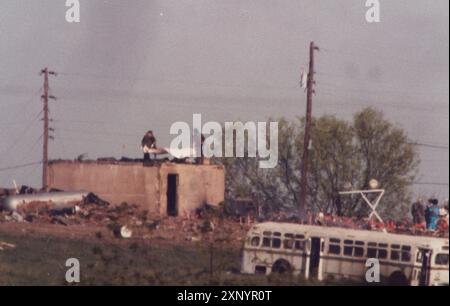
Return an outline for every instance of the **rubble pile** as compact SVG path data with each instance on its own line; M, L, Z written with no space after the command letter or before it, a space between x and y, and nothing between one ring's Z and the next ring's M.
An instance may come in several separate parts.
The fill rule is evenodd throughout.
M64 208L56 207L51 203L45 202L34 202L20 207L15 211L0 211L0 223L10 222L19 223L46 224L54 224L64 226L82 226L100 228L107 228L115 237L124 239L133 238L154 239L181 242L215 241L219 240L240 243L245 237L250 225L241 223L218 216L211 207L207 206L203 209L196 211L195 216L181 217L162 217L156 214L150 214L146 211L140 210L137 205L125 203L118 205L113 205L101 199L94 194L90 193L81 202L73 203Z
M428 230L423 226L416 225L407 219L400 221L389 219L383 222L373 220L375 219L338 216L330 214L319 213L315 215L308 213L307 221L302 224L304 224L331 227L335 227L359 230L381 231L385 231L390 233L412 235L440 237L449 237L448 223L448 219L442 218L439 223L437 230L433 231ZM298 223L302 223L298 217L282 213L270 215L269 220L275 222Z
M144 236L144 238L152 238L182 242L182 241L193 242L200 242L198 241L210 242L225 241L229 243L235 243L240 244L245 238L246 234L250 227L249 225L240 223L230 220L213 218L211 219L203 219L195 217L197 218L166 218L159 220L154 224L158 225L151 227L151 235Z
M125 203L118 205L112 205L92 193L88 193L81 202L70 203L65 206L58 206L50 202L34 202L19 206L17 210L11 211L0 211L0 223L10 222L40 224L55 224L63 226L77 225L86 227L105 228L111 233L113 237L125 239L133 238L154 239L172 241L179 243L186 242L198 242L225 241L229 243L241 243L244 239L247 232L254 221L269 221L296 223L301 222L294 216L281 213L273 215L265 220L257 220L249 213L246 218L232 215L223 207L217 207L206 204L191 215L184 217L164 217L141 210L137 205ZM441 237L448 237L448 225L442 230L431 232L414 226L407 220L400 222L389 220L383 223L372 220L336 216L329 214L320 213L316 215L309 214L308 222L304 224L332 227L350 228L354 229L384 231L401 234L422 235Z
M81 202L71 203L63 207L57 206L50 202L33 202L21 206L15 211L6 211L0 212L0 222L17 222L40 223L46 223L66 225L81 224L107 224L111 222L132 219L137 213L137 206L124 203L117 206L113 206L99 198L95 194L89 193Z

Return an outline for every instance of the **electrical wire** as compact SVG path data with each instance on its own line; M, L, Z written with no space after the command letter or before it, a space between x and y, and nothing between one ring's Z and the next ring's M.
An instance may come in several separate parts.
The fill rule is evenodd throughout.
M37 165L42 164L42 161L38 161L40 162L33 162L25 164L12 166L7 167L3 168L0 168L0 171L3 172L13 170L24 168L25 168Z
M412 145L424 147L435 149L449 150L449 146L441 145L429 144L425 143L421 143L415 142L416 143L411 143Z
M43 112L43 110L41 110L33 120L30 120L29 124L18 134L21 136L25 134L32 128L36 121L36 120L40 119L40 117ZM21 140L16 140L6 149L2 151L0 155L2 155L2 156L6 153L10 152L11 151L19 144Z
M449 186L449 183L445 183L433 182L413 182L413 185L425 185L442 186Z

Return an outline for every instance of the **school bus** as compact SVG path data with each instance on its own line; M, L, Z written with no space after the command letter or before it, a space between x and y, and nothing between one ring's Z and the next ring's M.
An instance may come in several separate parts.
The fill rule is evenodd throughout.
M369 268L366 264L369 259L378 259L380 279L381 284L422 286L435 285L449 285L449 238L438 238L421 236L403 235L372 231L282 223L268 222L254 225L249 231L246 237L243 252L241 272L247 274L291 273L302 275L305 279L314 278L320 280L341 280L345 279L366 282L366 274Z

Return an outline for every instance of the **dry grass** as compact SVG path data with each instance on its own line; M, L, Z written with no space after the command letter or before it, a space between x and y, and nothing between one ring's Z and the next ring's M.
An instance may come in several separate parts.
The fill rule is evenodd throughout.
M52 237L30 237L0 233L0 240L16 244L16 248L0 251L0 285L67 285L65 278L66 269L65 262L68 258L79 258L81 265L81 285L239 285L313 285L318 283L311 282L307 283L296 277L288 276L256 276L242 275L238 274L240 263L240 252L239 248L220 245L213 247L212 274L211 270L211 247L206 244L194 243L178 245L163 241L122 240L115 243L107 242L98 237L98 242L94 241L67 239Z

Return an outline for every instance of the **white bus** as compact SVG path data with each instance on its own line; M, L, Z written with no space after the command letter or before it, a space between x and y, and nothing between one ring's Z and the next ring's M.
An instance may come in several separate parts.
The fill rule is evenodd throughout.
M264 274L290 272L303 275L305 279L314 278L321 280L339 280L346 279L358 281L364 281L367 270L366 263L367 259L372 258L378 259L380 266L380 276L382 284L403 285L449 285L449 238L439 238L392 234L380 232L326 227L268 222L254 225L248 232L244 246L241 272L247 274Z

